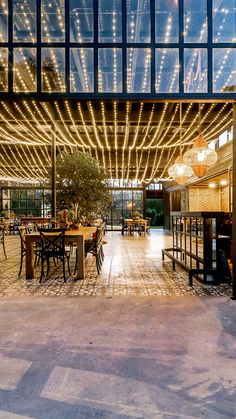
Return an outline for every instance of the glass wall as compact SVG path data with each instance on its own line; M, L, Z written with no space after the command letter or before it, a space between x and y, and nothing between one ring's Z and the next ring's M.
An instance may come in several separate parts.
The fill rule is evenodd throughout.
M119 189L121 190L112 190L113 202L110 211L107 211L106 216L108 229L112 229L113 230L117 229L121 229L122 222L122 218L130 218L132 214L135 210L143 214L143 190L125 190Z
M1 199L0 204L0 210L1 214L5 214L10 212L15 214L18 217L31 216L44 217L50 215L51 199L51 192L47 190L37 189L1 189L1 193L0 195Z
M13 0L0 2L0 91L19 93L25 92L52 93L84 94L92 97L110 94L128 97L137 94L141 97L165 97L172 96L193 97L199 94L203 97L230 96L236 91L235 73L236 35L236 0L230 0L112 0L99 0L95 2L91 0L40 0ZM10 54L5 53L9 46Z

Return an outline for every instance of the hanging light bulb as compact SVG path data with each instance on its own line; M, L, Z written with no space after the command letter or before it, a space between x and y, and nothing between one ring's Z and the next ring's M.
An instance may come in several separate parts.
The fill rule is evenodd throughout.
M184 161L187 165L192 167L194 173L198 178L203 177L206 173L209 167L217 162L217 155L216 151L209 148L207 142L203 137L201 133L201 106L199 106L199 135L193 144L192 148L186 151L183 157Z
M179 185L183 185L186 183L187 179L193 175L193 171L191 167L190 167L184 162L182 152L182 103L180 103L180 154L176 159L174 164L169 167L168 172L169 176L173 178Z

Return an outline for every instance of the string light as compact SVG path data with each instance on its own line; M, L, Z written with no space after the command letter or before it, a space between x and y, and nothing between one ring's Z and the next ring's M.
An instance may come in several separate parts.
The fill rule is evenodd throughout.
M75 132L76 132L77 138L78 140L79 138L80 143L76 144L79 146L77 147L82 147L82 149L84 152L86 148L90 148L89 145L85 144L79 132L75 123L72 115L70 106L68 101L65 102L66 109L70 119L70 121L73 127Z
M128 182L131 178L145 183L147 180L167 176L163 166L163 159L166 155L174 157L179 146L178 131L176 127L176 114L179 105L177 104L170 108L170 103L164 103L162 109L157 104L150 107L149 114L146 113L149 105L141 102L138 110L128 101L125 106L125 112L117 106L117 102L113 102L113 113L108 116L104 102L100 102L100 109L95 108L91 102L86 103L89 111L85 113L81 103L77 102L77 108L72 107L69 101L55 102L52 108L45 102L26 101L10 104L2 101L0 113L0 149L5 143L5 150L7 154L6 144L17 148L18 152L14 154L8 152L8 158L5 154L5 165L16 166L18 176L32 179L45 178L47 170L51 163L50 149L52 135L56 136L57 147L59 152L65 148L69 153L79 149L87 151L100 161L103 167L109 169L110 177L117 179L121 177ZM201 109L204 113L202 119L204 137L209 141L228 128L232 121L232 108L226 103L220 107L216 104L202 104ZM196 129L199 112L195 112L194 116L190 114L194 106L191 102L184 109L183 121L185 128L183 135L183 147L186 149L191 146L196 136ZM12 168L7 175L16 176L16 172ZM30 168L26 177L26 166ZM21 164L24 170L20 173ZM148 118L143 120L145 114Z

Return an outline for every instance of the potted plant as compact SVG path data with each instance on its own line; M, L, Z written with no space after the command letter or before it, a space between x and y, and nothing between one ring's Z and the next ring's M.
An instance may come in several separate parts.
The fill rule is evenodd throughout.
M142 215L139 211L135 210L136 211L133 211L131 215L134 220L138 220L143 217L142 216Z

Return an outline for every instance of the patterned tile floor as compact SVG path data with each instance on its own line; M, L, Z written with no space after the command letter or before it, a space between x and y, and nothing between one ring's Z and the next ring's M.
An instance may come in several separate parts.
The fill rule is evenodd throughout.
M0 296L40 295L53 296L57 295L80 296L94 296L101 295L111 297L120 295L161 296L207 295L220 296L231 296L231 286L224 284L218 286L204 285L194 279L194 287L189 286L187 273L177 267L177 271L173 271L171 262L167 260L163 263L161 259L161 248L171 247L171 237L160 230L151 230L151 236L141 237L137 235L133 237L122 237L120 232L108 232L105 238L107 242L104 246L105 258L100 276L97 274L94 256L90 255L86 258L86 276L84 280L76 280L71 277L64 284L61 267L52 267L49 277L39 284L40 269L36 269L35 279L30 281L24 280L24 268L20 279L18 275L20 255L20 240L18 236L10 236L6 238L7 261L4 259L2 248L0 248Z

